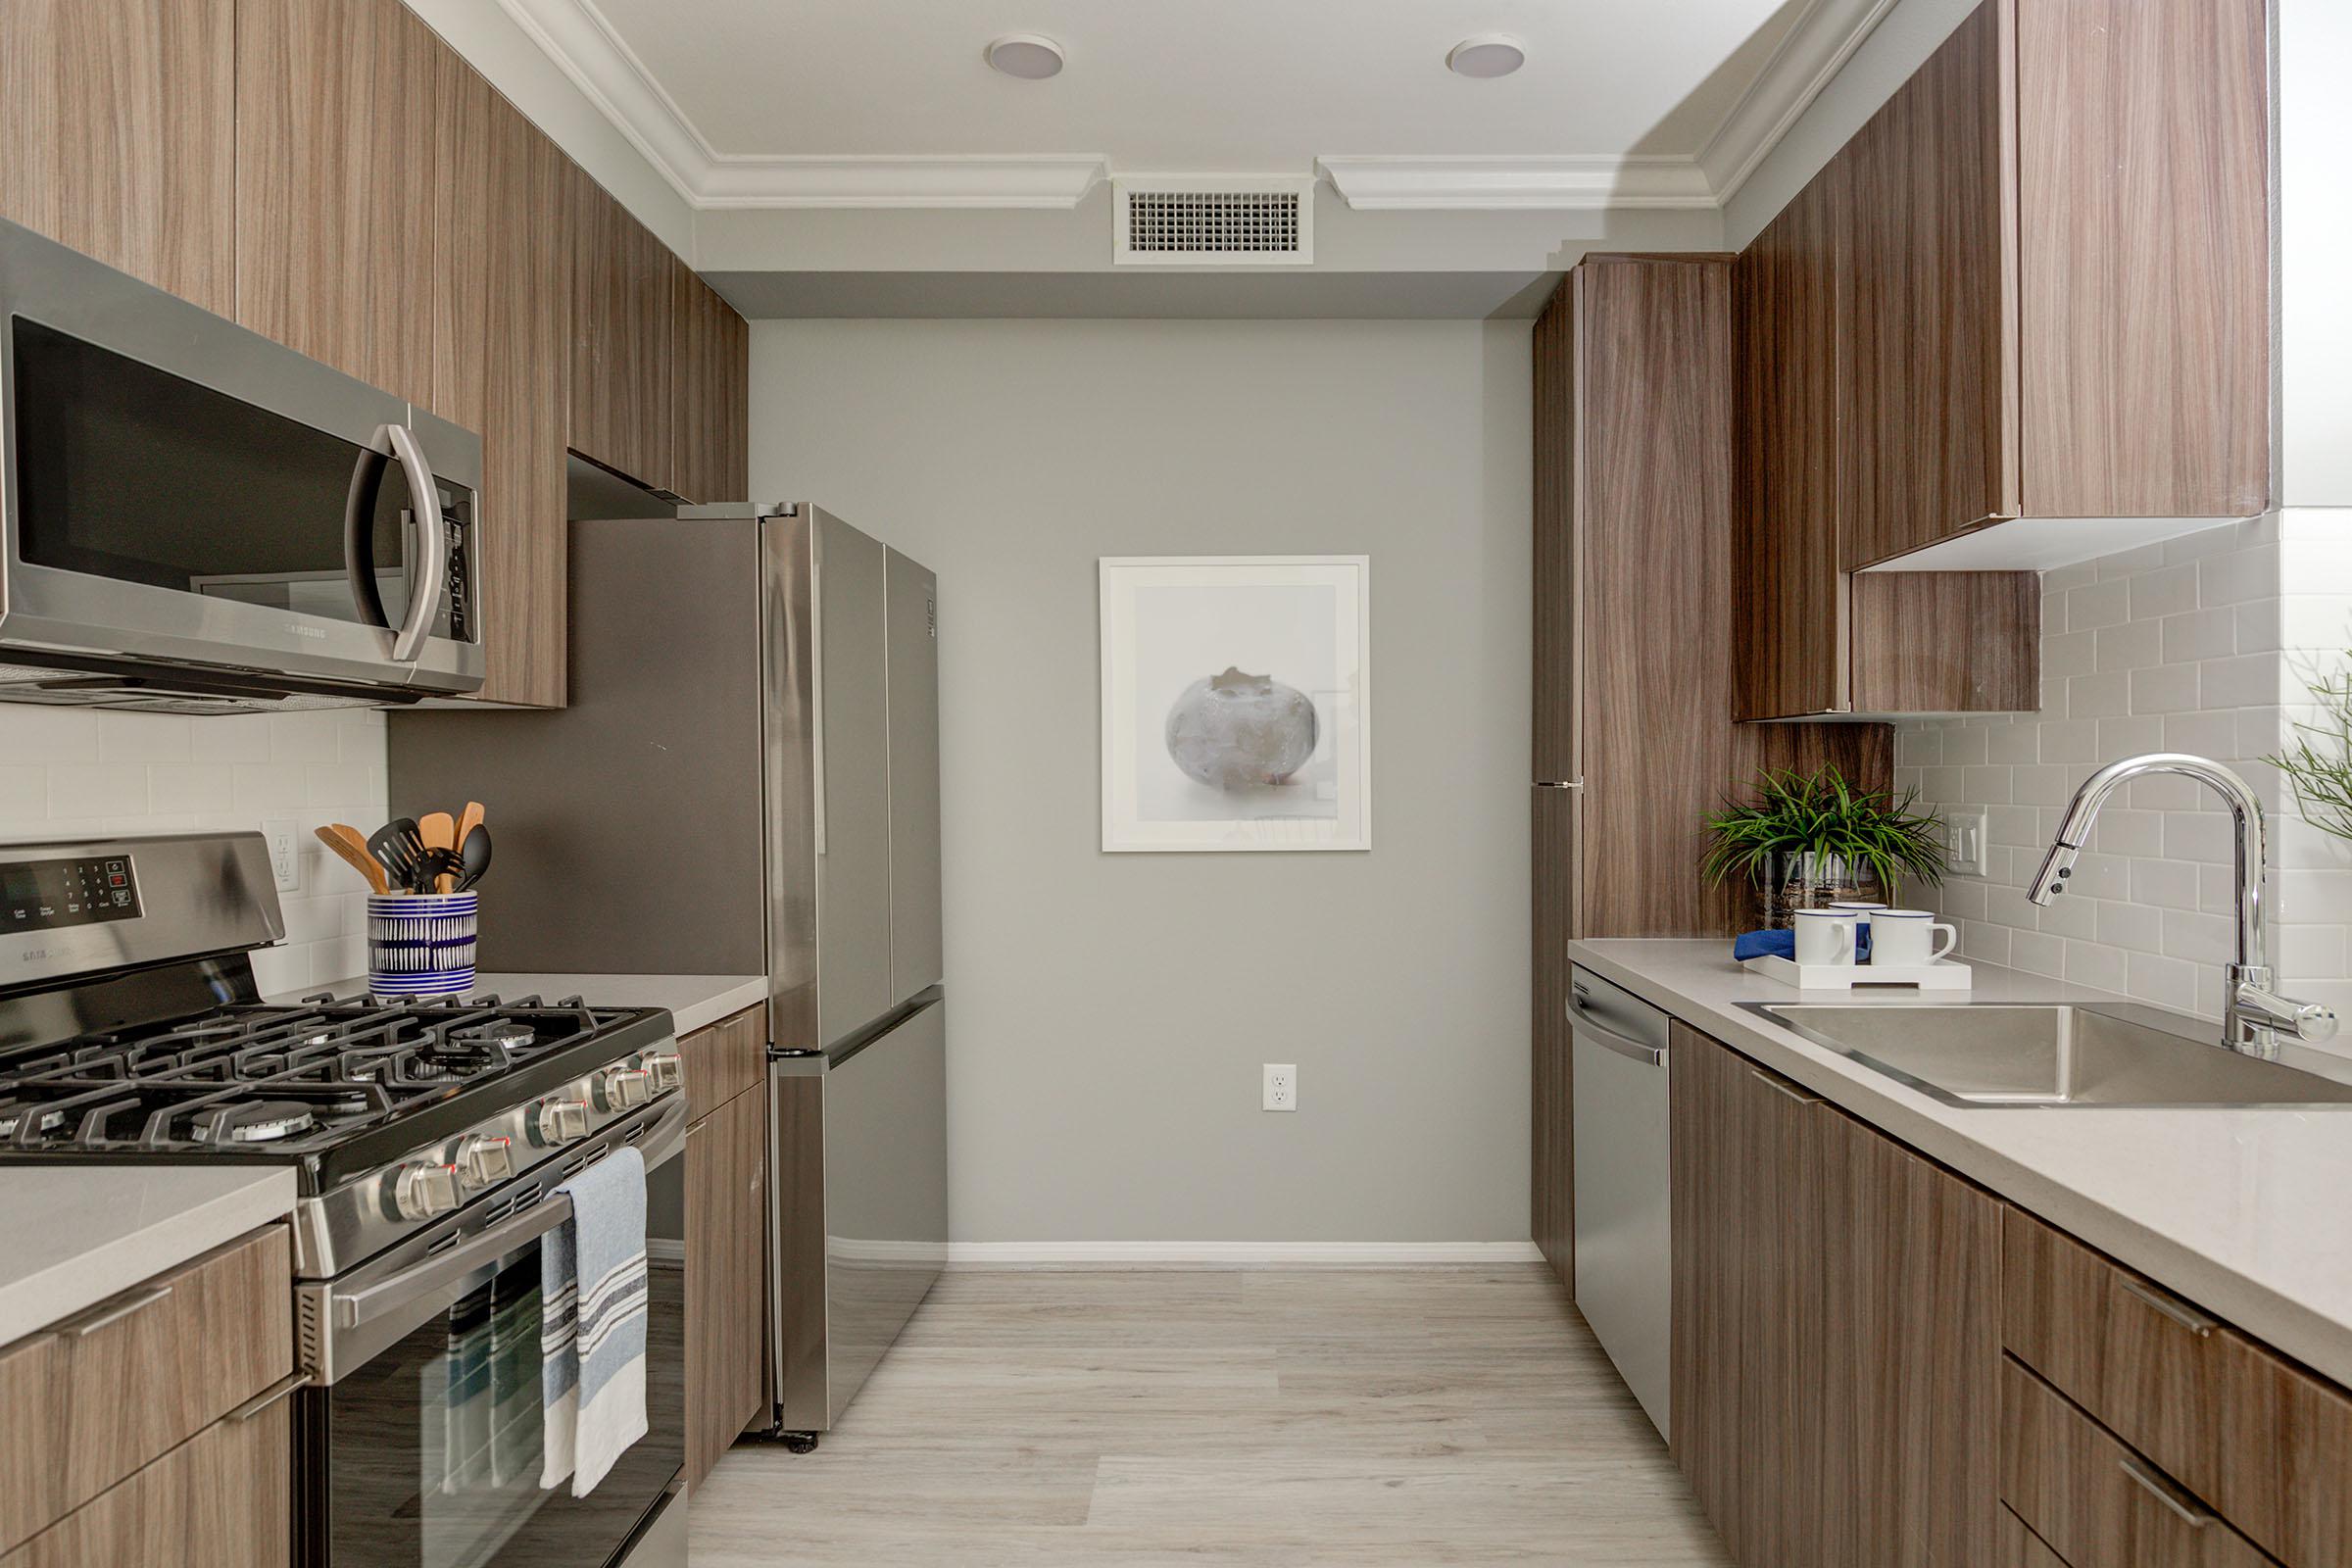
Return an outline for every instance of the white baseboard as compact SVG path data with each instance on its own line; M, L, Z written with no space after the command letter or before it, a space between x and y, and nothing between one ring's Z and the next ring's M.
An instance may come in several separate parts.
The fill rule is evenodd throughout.
M953 1242L948 1249L950 1269L1087 1268L1098 1269L1162 1268L1415 1267L1512 1264L1543 1260L1533 1241L1423 1243L1277 1242Z

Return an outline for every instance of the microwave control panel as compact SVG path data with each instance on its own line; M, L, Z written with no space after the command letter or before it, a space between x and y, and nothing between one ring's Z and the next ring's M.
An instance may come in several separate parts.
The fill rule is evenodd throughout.
M42 930L140 917L141 910L132 860L126 856L85 858L0 862L0 932Z

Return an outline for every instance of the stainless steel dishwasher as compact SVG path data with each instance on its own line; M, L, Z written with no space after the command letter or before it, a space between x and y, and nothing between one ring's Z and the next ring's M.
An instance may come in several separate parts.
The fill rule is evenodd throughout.
M1671 1326L1670 1136L1667 1014L1581 966L1573 969L1570 1002L1574 1119L1575 1298L1579 1309L1662 1437L1669 1435Z

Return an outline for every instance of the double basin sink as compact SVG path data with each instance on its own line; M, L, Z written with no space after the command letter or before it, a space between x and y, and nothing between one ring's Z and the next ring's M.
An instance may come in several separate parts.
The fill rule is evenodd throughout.
M2272 1059L2240 1054L2218 1044L2219 1026L2141 1006L2007 1004L1887 1004L1747 1003L1740 1005L1795 1030L1805 1038L1953 1106L1988 1108L2052 1107L2166 1107L2352 1108L2352 1060L2282 1043Z

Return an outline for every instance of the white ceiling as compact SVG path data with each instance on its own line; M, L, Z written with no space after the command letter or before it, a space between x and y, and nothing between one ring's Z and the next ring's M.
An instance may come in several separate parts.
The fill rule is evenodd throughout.
M1071 206L1102 173L1314 173L1319 159L1351 204L1391 206L1717 206L1883 14L1892 0L500 0L697 206ZM1067 50L1067 69L1048 82L1010 80L985 66L984 45L1013 31L1048 33ZM1514 33L1529 46L1524 70L1494 81L1455 77L1443 62L1456 40L1489 30Z
M1308 172L1319 155L1695 155L1717 127L1804 0L595 0L602 14L717 155L1098 154L1120 172ZM984 45L1005 31L1043 32L1064 46L1068 66L1058 77L1038 83L1003 77L983 62ZM1444 55L1465 35L1508 31L1528 43L1528 64L1511 77L1482 81L1452 75Z

